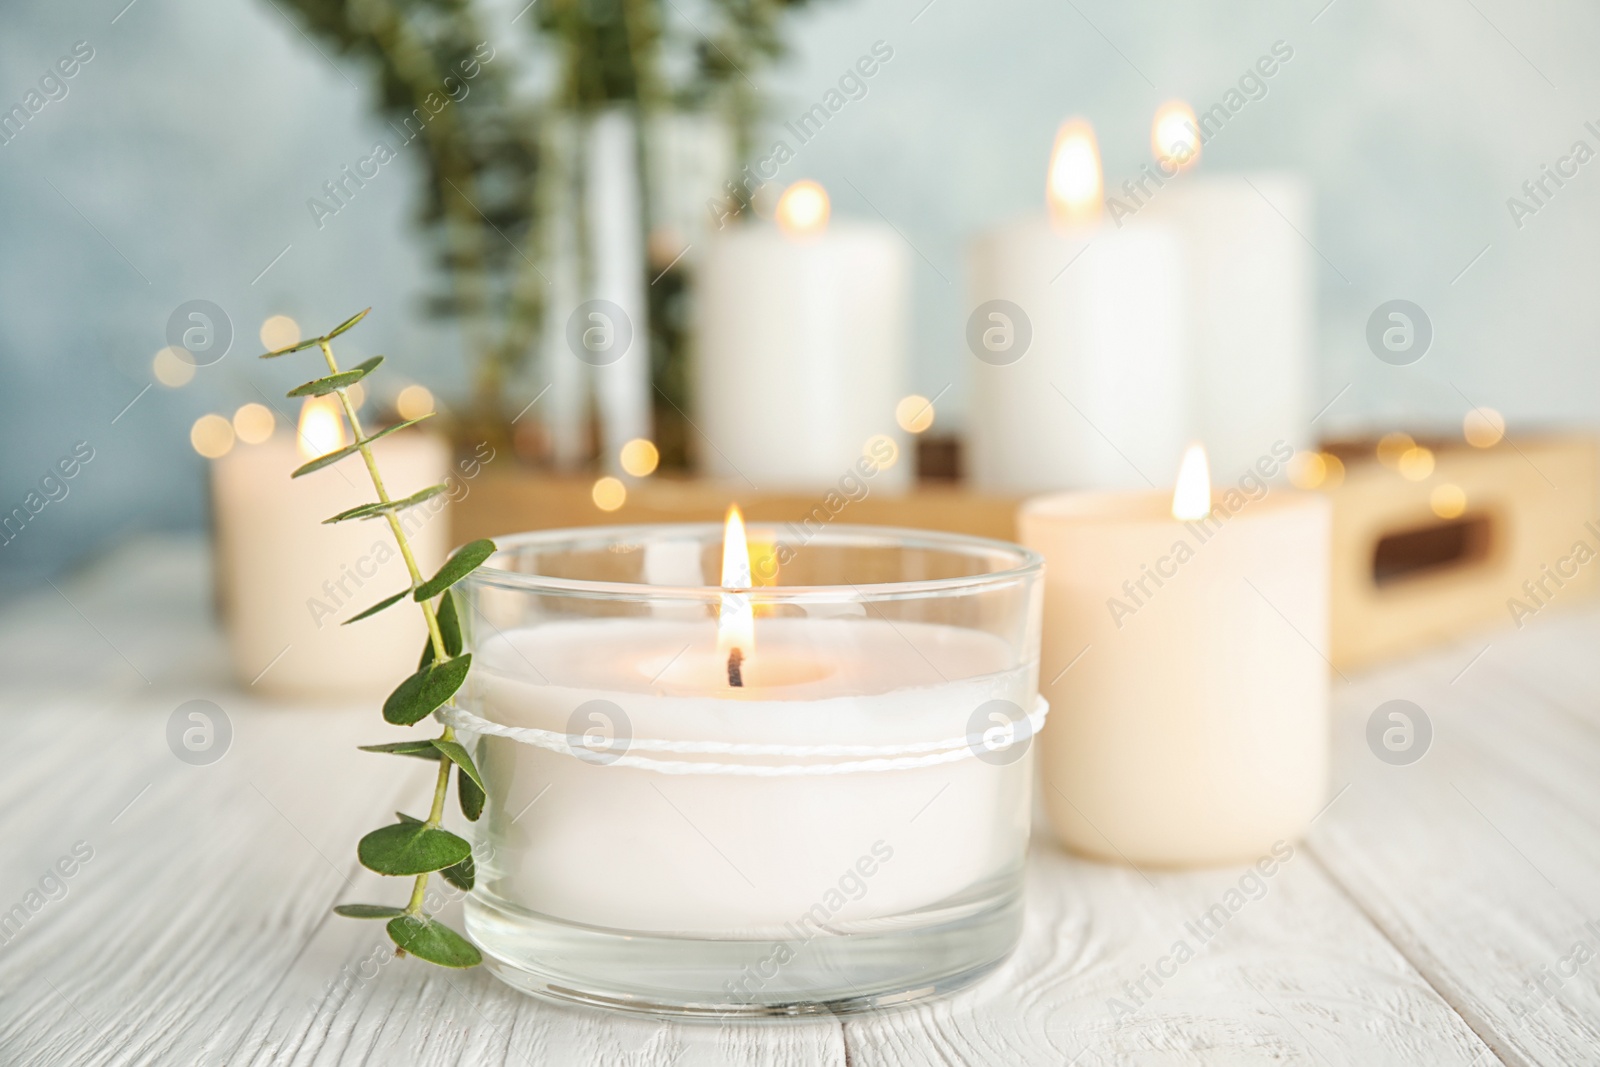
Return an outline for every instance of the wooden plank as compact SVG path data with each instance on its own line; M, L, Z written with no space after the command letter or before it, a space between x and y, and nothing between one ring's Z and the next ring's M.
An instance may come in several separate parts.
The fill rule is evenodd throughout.
M1592 611L1541 629L1482 634L1406 665L1360 678L1336 702L1336 767L1348 790L1320 824L1310 847L1372 919L1505 1062L1515 1064L1592 1062L1600 1042L1600 963L1600 779L1600 730L1596 730L1594 671L1571 658L1583 648L1574 638L1600 639L1600 616ZM1394 767L1374 757L1365 738L1366 722L1380 703L1408 699L1424 709L1433 726L1431 748L1414 764ZM1564 695L1545 695L1553 676L1543 669L1528 673L1522 662L1568 673Z
M288 708L254 700L232 689L144 683L126 668L101 676L75 701L58 675L51 704L4 702L6 730L26 754L0 782L0 839L7 843L0 901L19 901L56 859L83 839L94 853L66 882L66 895L47 903L0 952L0 1063L72 1064L581 1063L783 1064L844 1062L841 1028L831 1021L782 1027L681 1025L565 1008L522 997L481 972L450 973L413 960L395 960L379 925L331 917L329 906L343 899L392 900L404 887L362 871L354 860L355 840L401 802L413 808L429 793L426 766L355 751L355 744L405 734L382 723L375 708ZM196 695L217 701L234 724L232 747L218 763L196 767L179 762L166 747L166 719L177 704ZM83 591L97 623L124 638L143 668L156 650L136 646L137 620L160 617L159 599L134 568L115 597ZM27 605L35 623L47 617L59 643L67 642L78 617L55 616L47 598ZM45 668L19 663L5 692L34 688ZM167 605L193 612L200 598L177 594ZM193 595L203 572L192 565L184 583Z
M1461 1020L1331 883L1318 863L1302 848L1261 882L1260 897L1240 894L1238 910L1197 923L1214 905L1228 906L1244 869L1178 873L1136 870L1070 857L1050 842L1036 839L1031 858L1027 925L1021 948L994 976L970 992L914 1010L846 1022L852 1065L913 1065L941 1063L1011 1065L1147 1063L1182 1064L1315 1063L1322 1064L1466 1064L1490 1062L1482 1045ZM1180 963L1179 942L1195 953Z

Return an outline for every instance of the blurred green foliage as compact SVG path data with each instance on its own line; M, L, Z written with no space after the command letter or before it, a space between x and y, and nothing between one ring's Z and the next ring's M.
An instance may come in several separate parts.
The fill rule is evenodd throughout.
M546 283L539 268L546 249L539 221L565 202L544 181L557 126L605 107L629 105L642 117L668 108L720 113L731 128L736 169L749 155L762 104L751 74L782 55L781 17L808 0L540 0L516 14L508 31L501 7L492 12L479 0L266 0L292 11L311 40L363 61L377 110L399 137L420 147L426 179L419 210L420 230L435 250L440 286L427 297L429 311L459 319L474 377L476 433L503 434L502 392L507 379L526 361L538 336ZM651 329L657 382L677 404L685 404L681 330L664 321ZM645 187L650 180L647 153L641 153Z

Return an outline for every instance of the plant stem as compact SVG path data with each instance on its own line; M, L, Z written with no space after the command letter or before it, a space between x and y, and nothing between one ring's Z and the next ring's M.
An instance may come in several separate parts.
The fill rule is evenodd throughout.
M343 387L335 389L380 502L387 504L391 502L375 459L367 442L355 408ZM391 509L384 513L408 571L413 591L422 585L424 580L396 512ZM430 813L425 825L436 829L441 823L449 784L449 775L453 762L441 752ZM432 603L423 599L419 604L425 617L436 664L448 659L443 638ZM415 915L421 912L429 876L426 872L417 876L405 914ZM325 338L318 342L331 375L340 373L329 341ZM445 725L440 740L454 741L453 729Z

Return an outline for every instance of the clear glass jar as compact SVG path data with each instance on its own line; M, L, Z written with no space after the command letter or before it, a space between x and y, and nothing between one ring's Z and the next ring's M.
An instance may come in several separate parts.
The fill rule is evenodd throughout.
M659 1013L737 1016L849 1011L913 1001L960 986L998 964L1017 943L1031 795L1031 739L1045 712L1037 694L1042 561L1014 544L929 532L821 524L749 529L754 588L735 602L718 586L724 529L710 525L614 527L502 537L499 552L457 588L474 669L451 719L474 750L489 788L486 812L474 826L480 859L466 926L497 976L521 990L578 1002Z

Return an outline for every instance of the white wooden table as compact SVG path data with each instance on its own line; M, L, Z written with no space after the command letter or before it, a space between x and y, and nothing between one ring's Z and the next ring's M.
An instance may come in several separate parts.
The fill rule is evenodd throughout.
M1041 837L1032 849L1024 943L1000 971L970 991L923 1008L839 1021L726 1025L669 1023L554 1006L512 993L481 971L448 972L390 955L380 926L329 916L334 901L371 898L376 881L353 857L358 835L426 791L428 771L353 750L385 733L375 709L274 707L231 684L207 603L206 558L198 542L138 544L0 614L0 918L20 904L26 919L0 943L0 1064L957 1064L1535 1064L1600 1063L1600 609L1541 615L1523 631L1487 633L1398 667L1335 682L1335 795L1293 858L1190 959L1129 1015L1112 1009L1200 915L1238 883L1240 871L1165 874L1075 860ZM1430 715L1435 735L1426 757L1408 767L1380 763L1364 741L1368 715L1389 698L1412 699ZM206 767L179 762L165 740L169 715L196 697L222 705L234 730L226 757ZM65 857L73 876L46 878Z

